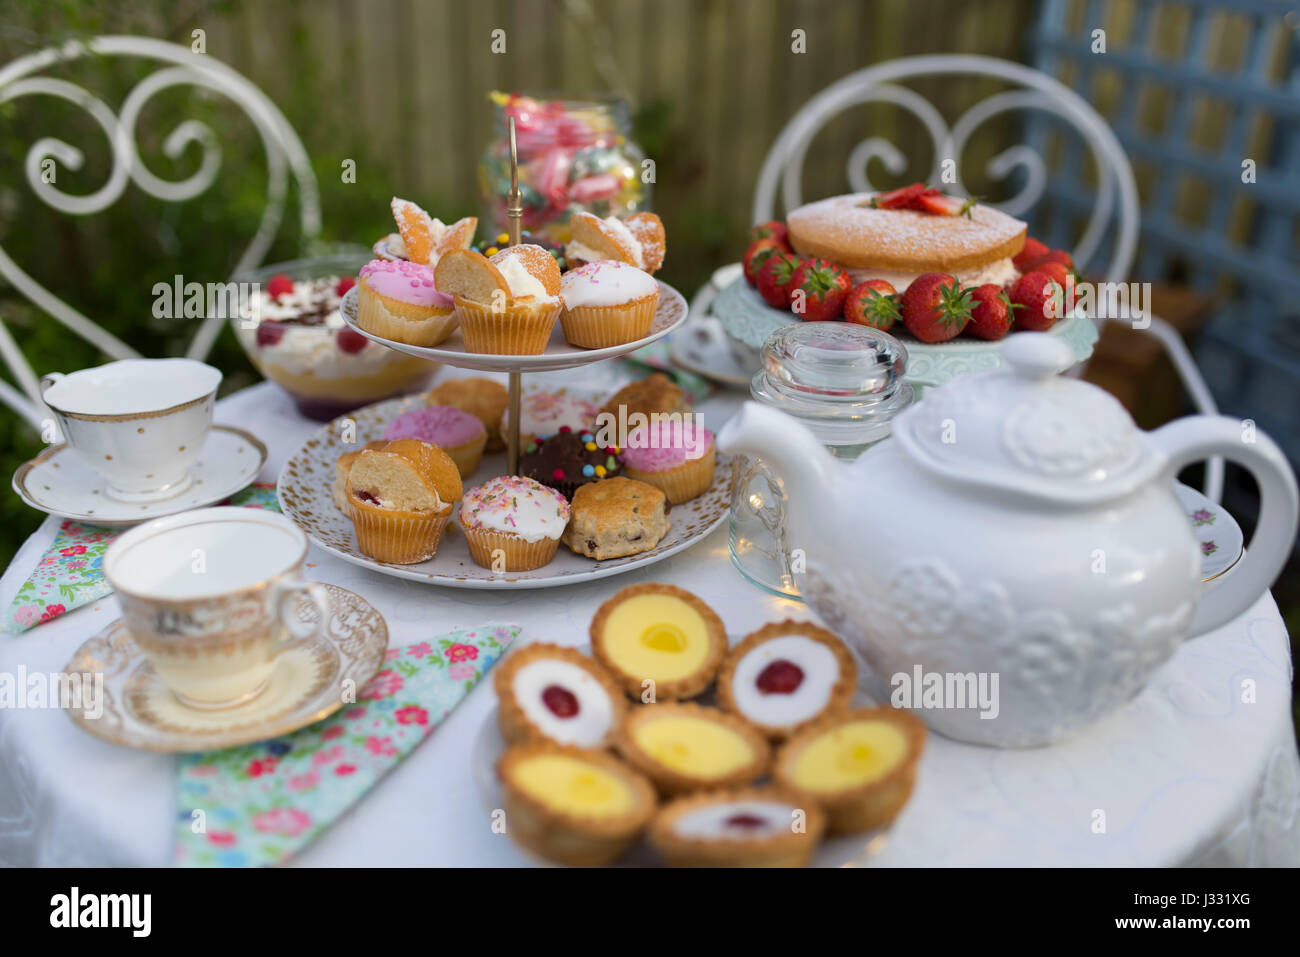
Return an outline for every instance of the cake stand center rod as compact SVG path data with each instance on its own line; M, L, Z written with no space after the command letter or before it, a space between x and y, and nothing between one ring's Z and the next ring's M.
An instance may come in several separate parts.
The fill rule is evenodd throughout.
M510 182L507 205L509 246L519 245L521 238L522 196L518 181L518 162L515 118L511 115L507 120L508 130ZM521 403L521 372L513 369L509 372L508 387L509 411L509 433L506 437L508 460L508 474L519 475Z

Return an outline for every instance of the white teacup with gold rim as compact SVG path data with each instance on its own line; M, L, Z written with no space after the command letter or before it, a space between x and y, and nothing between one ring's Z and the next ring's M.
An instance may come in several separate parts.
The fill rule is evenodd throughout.
M302 570L309 543L293 522L273 512L240 507L198 509L155 520L125 533L107 549L103 563L104 575L117 594L127 628L162 680L184 705L202 709L229 708L250 701L268 686L280 650L313 637L329 620L328 592L318 583L303 581ZM316 624L307 625L294 615L294 602L311 601L317 608Z
M201 451L212 424L216 392L223 376L219 370L192 359L126 359L68 374L52 373L42 378L42 399L59 420L60 430L68 445L108 483L104 494L120 501L145 503L169 498L183 492L193 481L189 469Z

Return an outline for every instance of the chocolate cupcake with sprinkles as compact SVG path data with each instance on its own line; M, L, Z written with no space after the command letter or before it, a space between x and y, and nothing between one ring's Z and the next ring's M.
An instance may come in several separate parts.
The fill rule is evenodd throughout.
M553 436L535 438L525 449L520 461L520 474L556 489L571 501L579 486L617 474L619 468L619 447L602 445L591 431L573 431L563 427Z

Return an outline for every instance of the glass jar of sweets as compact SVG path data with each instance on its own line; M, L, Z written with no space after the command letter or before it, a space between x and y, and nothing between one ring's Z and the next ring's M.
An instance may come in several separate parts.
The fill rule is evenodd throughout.
M913 389L904 379L907 349L891 335L867 326L844 322L815 322L789 324L771 335L763 345L763 367L750 382L753 399L790 414L809 428L836 457L851 460L890 435L892 419L913 402ZM781 476L760 459L740 455L736 460L730 519L730 551L734 565L750 580L773 593L792 598L799 598L794 576L798 556L790 547L786 528L787 499Z
M601 217L624 216L651 209L651 178L643 167L645 153L631 140L629 107L625 99L609 96L587 96L572 99L555 97L492 93L496 111L493 139L480 160L479 171L483 232L492 236L507 229L506 206L510 175L507 118L515 117L520 186L523 197L522 229L529 233L529 241L559 248L568 241L568 219L575 211L585 211Z

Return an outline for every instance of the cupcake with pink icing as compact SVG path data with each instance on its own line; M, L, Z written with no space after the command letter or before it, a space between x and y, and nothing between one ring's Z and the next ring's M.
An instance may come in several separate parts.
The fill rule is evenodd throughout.
M385 440L412 438L431 443L442 449L455 463L462 479L467 479L479 467L487 440L487 433L482 421L473 415L451 406L427 406L404 413L387 424L383 436Z
M460 508L460 523L473 559L478 565L498 571L513 572L532 570L544 566L553 559L570 517L570 503L558 492L529 478L502 475L466 492Z
M433 268L413 262L375 259L362 268L357 291L358 300L357 323L365 331L389 340L425 347L436 346L448 338L457 326L453 298L438 291L436 287Z
M562 278L560 295L564 305L560 320L566 340L572 345L584 348L604 348L633 342L646 337L651 331L659 297L658 283L652 276L635 266L613 260L600 260L567 272Z
M681 504L707 491L713 483L716 460L714 434L688 416L656 416L647 424L634 429L628 436L621 456L624 476L649 484L663 491L671 504Z

